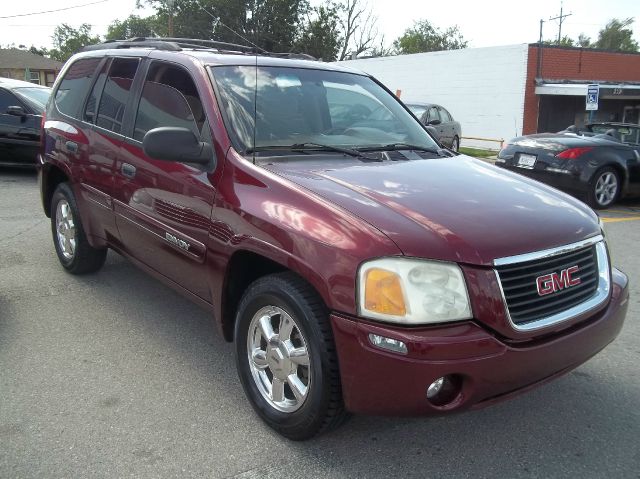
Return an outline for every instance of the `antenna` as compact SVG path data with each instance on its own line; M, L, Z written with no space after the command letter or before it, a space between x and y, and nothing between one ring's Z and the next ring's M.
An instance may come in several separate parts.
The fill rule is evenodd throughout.
M557 44L560 44L561 40L561 36L562 26L563 23L565 18L572 15L572 13L564 14L563 13L563 1L561 1L561 6L559 15L555 17L549 18L550 21L557 20L559 21L559 25L558 34Z

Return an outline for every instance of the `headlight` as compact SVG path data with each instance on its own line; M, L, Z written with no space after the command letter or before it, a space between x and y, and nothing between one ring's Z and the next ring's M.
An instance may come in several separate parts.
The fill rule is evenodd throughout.
M464 278L458 265L454 263L411 259L398 257L372 260L361 265L358 274L358 311L361 316L384 321L406 324L427 324L468 319L472 317L470 303Z

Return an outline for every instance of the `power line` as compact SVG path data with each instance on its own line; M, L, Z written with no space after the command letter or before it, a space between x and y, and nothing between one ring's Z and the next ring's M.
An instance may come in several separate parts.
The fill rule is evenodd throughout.
M68 10L98 4L106 2L110 0L99 0L89 3L83 4L66 7L44 11L12 15L4 16L0 16L0 19L4 19L30 16L56 12Z

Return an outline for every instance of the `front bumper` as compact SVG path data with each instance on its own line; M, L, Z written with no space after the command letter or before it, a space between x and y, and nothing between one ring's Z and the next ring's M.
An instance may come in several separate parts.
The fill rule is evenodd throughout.
M433 415L485 406L523 392L569 371L583 363L601 350L617 336L621 329L626 315L629 294L627 276L614 268L612 276L612 295L608 306L570 329L545 338L522 342L510 343L472 321L422 328L404 328L368 322L336 314L330 315L339 359L345 405L350 412L377 415ZM447 374L460 379L460 389L453 399L442 405L435 405L428 400L426 394L428 386L436 379ZM367 337L371 333L403 341L407 345L408 355L402 355L382 350L372 345Z

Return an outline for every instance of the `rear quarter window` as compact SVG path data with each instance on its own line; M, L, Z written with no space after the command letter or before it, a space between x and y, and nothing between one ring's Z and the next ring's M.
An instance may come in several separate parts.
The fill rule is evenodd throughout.
M67 70L55 94L55 103L59 111L74 118L78 118L80 109L88 90L94 73L97 67L100 62L101 58L88 58L78 60Z

